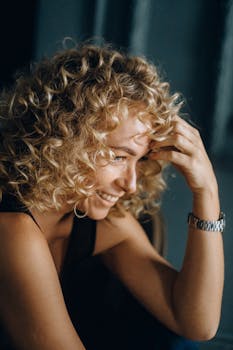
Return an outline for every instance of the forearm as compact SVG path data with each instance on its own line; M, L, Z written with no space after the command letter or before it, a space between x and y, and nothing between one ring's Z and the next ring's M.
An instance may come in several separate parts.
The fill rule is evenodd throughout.
M222 233L218 232L209 232L196 229L189 227L187 247L182 268L174 284L173 298L176 316L181 324L187 328L187 332L192 332L192 334L200 334L200 338L208 338L214 335L218 326L220 316L223 287L224 273L224 261L223 254ZM204 191L200 194L194 195L193 202L193 213L200 218L206 220L218 220L220 210L217 187L213 186L211 190Z

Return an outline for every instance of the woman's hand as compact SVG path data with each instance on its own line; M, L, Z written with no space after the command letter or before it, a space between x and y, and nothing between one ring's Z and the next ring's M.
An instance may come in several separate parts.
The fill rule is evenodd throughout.
M184 120L177 116L173 122L173 129L169 136L162 141L152 141L151 146L150 159L169 161L183 174L193 194L199 195L207 191L213 192L217 190L217 181L210 161L207 154L199 133L198 130L193 127Z

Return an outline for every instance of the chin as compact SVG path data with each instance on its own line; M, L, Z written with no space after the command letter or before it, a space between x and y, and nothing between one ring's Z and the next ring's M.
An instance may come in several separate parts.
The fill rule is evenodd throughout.
M102 220L106 218L107 217L112 206L113 205L105 206L107 205L103 205L102 201L100 201L98 197L94 196L89 198L84 202L84 204L82 210L83 212L87 212L87 216L92 219L95 220Z

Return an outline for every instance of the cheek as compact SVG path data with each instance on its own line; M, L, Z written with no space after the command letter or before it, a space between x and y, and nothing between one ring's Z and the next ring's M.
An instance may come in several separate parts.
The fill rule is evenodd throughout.
M118 167L109 165L108 165L104 167L101 167L97 170L96 175L96 181L97 185L99 184L103 184L113 182L118 176L119 171Z

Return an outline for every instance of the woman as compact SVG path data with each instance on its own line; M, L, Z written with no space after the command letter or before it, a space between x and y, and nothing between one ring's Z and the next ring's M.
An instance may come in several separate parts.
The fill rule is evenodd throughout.
M63 51L35 65L29 74L19 76L13 89L1 95L1 158L0 167L2 200L0 206L0 298L1 320L11 337L17 349L52 350L58 349L81 350L85 347L69 316L64 300L61 285L71 255L75 256L76 261L90 255L99 255L106 265L150 313L172 331L187 338L198 340L211 339L217 330L220 314L223 284L223 253L221 232L225 223L220 213L217 182L210 162L206 153L198 131L178 116L180 105L177 94L170 96L168 84L161 81L155 67L141 58L125 55L106 47L82 45L75 48ZM162 176L164 167L170 162L184 175L193 197L193 208L189 218L187 247L181 271L177 271L153 248L136 218L145 213L152 213L158 209L159 195L166 186ZM88 229L82 227L82 216L88 223Z

